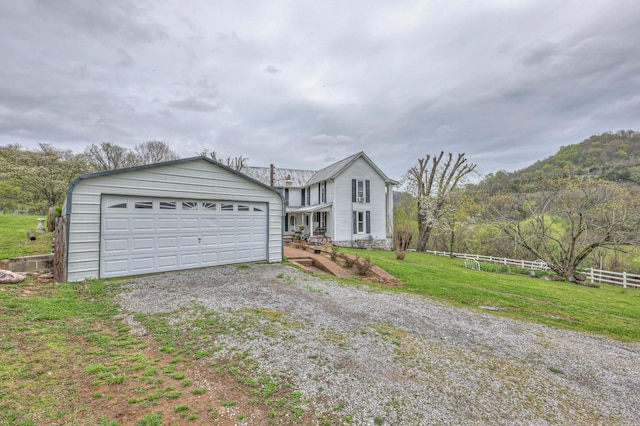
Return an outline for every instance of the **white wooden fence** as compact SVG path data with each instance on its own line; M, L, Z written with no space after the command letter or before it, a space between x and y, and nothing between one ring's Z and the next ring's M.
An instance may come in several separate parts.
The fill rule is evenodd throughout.
M523 260L511 259L503 257L487 256L474 254L442 252L436 251L427 251L427 253L444 256L460 258L467 260L472 260L505 265L515 266L531 270L539 270L546 271L550 270L546 262L542 260L531 261ZM580 272L586 275L588 280L592 283L603 283L623 286L624 287L640 288L640 275L623 272L615 272L590 268L588 269L581 269Z
M629 287L640 288L640 275L632 274L625 272L617 272L601 270L592 268L580 270L585 273L588 280L592 283L605 283L617 285L621 285L625 288Z
M545 261L541 260L532 261L511 259L503 257L489 256L461 253L454 253L434 251L427 251L427 253L451 257L451 256L466 259L472 259L478 261L520 267L526 269L547 271L550 269Z

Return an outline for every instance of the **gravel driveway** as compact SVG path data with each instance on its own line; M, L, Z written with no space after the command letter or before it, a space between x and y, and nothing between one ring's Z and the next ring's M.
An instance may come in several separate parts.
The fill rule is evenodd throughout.
M258 330L250 334L218 336L226 348L248 352L264 371L291 377L295 387L313 400L310 407L320 414L341 408L340 414L351 417L355 424L427 425L432 424L611 424L640 425L640 344L619 342L608 338L563 330L448 306L416 296L342 284L307 275L291 267L279 264L242 266L233 266L178 272L133 279L123 286L118 298L123 310L133 313L188 312L196 305L232 318L247 312L268 312L280 325L277 333Z

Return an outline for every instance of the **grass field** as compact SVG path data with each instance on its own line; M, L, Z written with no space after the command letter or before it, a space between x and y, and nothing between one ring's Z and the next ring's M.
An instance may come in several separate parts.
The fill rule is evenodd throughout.
M53 237L53 233L46 232L40 233L35 233L38 223L38 218L44 216L12 215L6 215L0 214L0 259L50 253ZM33 232L36 236L36 241L30 241L27 237L27 231Z
M640 340L640 289L626 288L604 284L598 289L562 282L550 281L523 276L503 274L465 269L463 260L421 253L408 253L404 262L396 260L394 252L378 251L344 250L362 257L368 256L376 264L402 280L406 285L396 291L408 291L459 306L475 309L486 306L498 308L497 315L536 322L581 331L593 332L624 340Z

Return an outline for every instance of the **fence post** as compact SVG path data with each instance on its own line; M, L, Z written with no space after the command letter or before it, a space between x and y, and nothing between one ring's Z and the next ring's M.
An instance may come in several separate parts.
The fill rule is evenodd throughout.
M508 258L504 257L503 262L504 265L507 265L507 259Z
M592 266L590 269L590 273L589 278L592 285L594 282L594 269Z
M627 273L625 272L623 272L623 288L627 288Z

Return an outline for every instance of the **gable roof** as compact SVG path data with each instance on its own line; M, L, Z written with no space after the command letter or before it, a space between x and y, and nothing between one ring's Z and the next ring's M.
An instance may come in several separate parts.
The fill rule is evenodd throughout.
M339 175L357 160L361 158L365 160L383 179L386 183L397 184L398 182L387 177L363 151L360 152L337 162L318 171L309 179L306 185L312 185L312 184L327 180L334 179Z
M71 214L72 198L74 189L79 183L85 180L98 177L135 171L140 170L166 166L176 164L198 161L205 161L220 167L247 180L251 181L264 188L277 193L282 199L282 194L273 188L257 179L244 173L238 171L216 161L204 156L193 157L169 161L142 165L119 169L115 169L86 174L84 174L72 181L67 191L65 207L67 214Z

